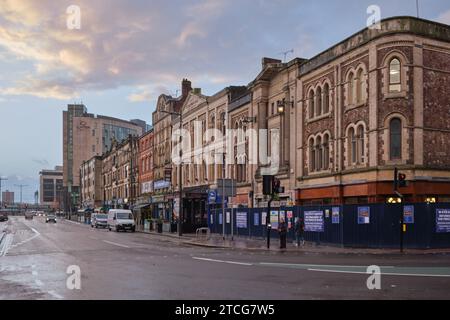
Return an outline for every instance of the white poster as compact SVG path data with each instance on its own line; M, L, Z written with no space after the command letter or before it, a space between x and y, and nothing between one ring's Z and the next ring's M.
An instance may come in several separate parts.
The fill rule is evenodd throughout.
M230 222L230 213L228 210L226 213L226 223L229 224Z
M261 221L261 225L265 226L266 224L267 216L267 212L262 212Z

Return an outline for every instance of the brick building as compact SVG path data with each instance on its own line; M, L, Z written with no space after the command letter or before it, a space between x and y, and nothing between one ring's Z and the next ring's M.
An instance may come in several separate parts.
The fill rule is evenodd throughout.
M191 82L184 78L181 85L181 96L175 98L165 94L159 96L156 109L152 116L153 124L153 181L153 194L152 198L153 208L156 216L164 216L166 220L170 220L173 206L174 190L171 182L172 178L172 144L171 139L174 119L178 118L176 114L180 112L181 108L189 93L192 89Z
M291 136L296 138L296 171L297 204L325 203L370 203L390 201L395 197L392 186L394 167L407 175L408 187L401 190L407 201L417 202L428 201L450 201L450 119L449 115L450 95L450 26L410 17L394 17L382 21L381 30L365 29L302 64L298 80L298 101L296 115L297 130L291 132Z
M151 196L153 193L153 160L154 142L153 144L154 132L152 128L139 138L139 151L138 164L139 168L138 175L140 190L134 209L139 222L141 223L143 219L148 219L152 217L151 202Z
M138 175L139 165L138 161L139 157L139 137L131 135L120 143L113 141L111 149L103 155L102 165L103 193L104 206L111 208L129 208L135 205L140 192Z
M96 156L86 161L84 161L80 167L80 202L81 200L80 207L84 209L93 209L101 207L103 205L102 178L102 156Z

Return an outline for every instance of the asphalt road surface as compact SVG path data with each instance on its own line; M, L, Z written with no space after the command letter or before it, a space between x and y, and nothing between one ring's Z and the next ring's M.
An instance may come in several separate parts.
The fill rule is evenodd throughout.
M94 229L67 221L60 221L56 224L46 224L44 218L37 217L28 221L23 217L11 217L8 222L0 223L0 233L6 227L7 233L0 245L0 299L168 299L219 300L236 299L240 300L325 299L450 299L450 255L376 255L258 252L219 249L187 246L165 237L136 233L118 233ZM369 290L367 286L367 266L380 266L381 275L380 279L381 289ZM80 270L80 289L74 289L76 273L66 273L71 265Z

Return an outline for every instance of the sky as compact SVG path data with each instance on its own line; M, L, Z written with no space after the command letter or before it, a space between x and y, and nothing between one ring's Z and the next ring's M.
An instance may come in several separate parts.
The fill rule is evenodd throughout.
M163 93L175 95L179 93L181 80L187 78L207 95L211 95L230 85L245 85L252 81L261 70L261 57L284 58L283 52L293 49L287 56L288 60L296 57L309 58L315 55L366 27L369 16L366 9L373 4L380 6L382 18L401 15L416 15L416 0L317 0L313 1L297 0L98 0L0 0L0 176L9 178L2 187L18 192L17 184L28 184L23 193L24 201L33 201L33 194L38 188L39 170L62 164L62 112L69 103L83 102L90 112L126 119L140 118L150 123L158 96ZM420 0L420 17L450 24L450 2L446 0ZM66 10L71 4L80 7L80 29L69 29L66 21L72 17Z

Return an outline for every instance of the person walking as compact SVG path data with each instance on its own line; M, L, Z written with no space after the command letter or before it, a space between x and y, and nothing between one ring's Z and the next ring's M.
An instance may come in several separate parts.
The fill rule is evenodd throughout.
M298 217L296 217L294 223L294 239L293 243L295 246L299 246L299 234L300 222Z
M296 226L296 230L297 246L298 248L301 244L303 247L305 243L304 238L304 231L305 227L303 218L299 218L297 221Z
M280 222L279 228L280 244L280 249L286 249L287 235L287 227L286 223L284 219L283 218Z

